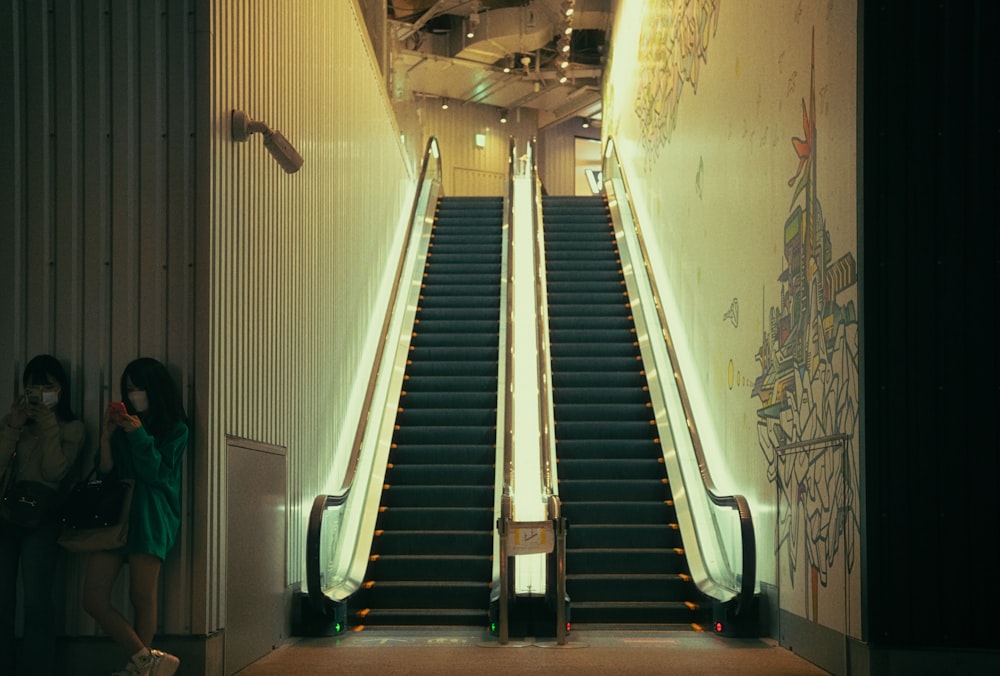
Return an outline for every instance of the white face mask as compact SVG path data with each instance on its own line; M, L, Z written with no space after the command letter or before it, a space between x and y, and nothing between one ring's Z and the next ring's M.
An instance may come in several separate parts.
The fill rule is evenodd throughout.
M42 403L47 407L51 409L57 407L59 400L59 391L42 391L41 396Z
M146 391L142 390L139 390L128 393L128 397L135 411L140 413L146 411L148 407L148 400Z

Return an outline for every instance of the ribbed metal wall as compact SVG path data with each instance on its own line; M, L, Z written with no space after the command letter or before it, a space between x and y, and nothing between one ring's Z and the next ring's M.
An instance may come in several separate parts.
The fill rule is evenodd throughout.
M207 495L224 496L239 486L227 486L222 451L226 434L287 448L289 494L288 583L304 579L305 532L309 508L315 496L339 486L347 454L337 454L338 440L353 437L354 421L349 419L356 377L371 357L370 325L381 326L380 291L398 256L397 228L408 208L413 183L362 19L354 2L303 0L293 6L271 0L213 1L210 123L212 128L210 241L206 253L208 283L206 341L207 427L204 431ZM294 176L284 173L255 136L244 144L230 141L230 117L234 107L284 133L306 161ZM206 532L207 608L206 631L224 626L224 539L218 537L225 515L211 511Z
M2 86L3 162L0 166L0 276L1 354L11 356L2 389L3 408L20 390L20 373L30 356L47 351L62 359L70 374L72 407L84 419L89 437L88 452L95 453L102 411L109 398L119 398L119 377L127 362L143 354L165 362L182 385L188 410L192 405L194 276L192 181L193 163L192 1L46 2L22 0L5 3L0 11ZM163 571L164 585L182 591L190 587L190 471L185 472L185 528ZM96 628L80 611L81 557L67 557L66 627L70 633L91 633ZM164 594L161 625L166 632L186 631L191 613L189 593ZM119 585L117 604L127 608L125 585Z
M12 0L0 6L0 128L0 238L0 354L12 355L0 388L2 408L20 391L20 371L33 354L50 351L63 359L71 375L73 408L83 416L94 452L103 405L116 394L124 364L142 354L163 360L182 384L193 432L186 470L183 531L163 570L160 634L208 634L225 627L225 508L228 492L241 490L226 483L225 441L228 434L288 449L287 584L303 580L307 508L316 494L338 486L346 460L337 443L354 435L352 392L374 350L369 327L381 325L384 281L399 255L399 227L408 207L413 180L355 1L126 0L119 2L47 2ZM306 160L301 172L286 175L256 137L238 144L231 141L230 119L235 107L283 132ZM80 609L81 565L69 557L65 630L72 636L98 633ZM115 604L127 609L127 587L119 583Z
M417 102L417 113L425 136L437 136L441 152L445 194L453 196L501 196L505 187L508 169L509 139L514 136L520 154L524 153L528 142L537 132L537 113L529 109L511 111L507 124L500 124L500 110L490 106L452 102L447 110L442 110L440 99L425 99ZM485 147L475 147L475 134L483 134L486 140Z
M585 129L581 126L582 118L574 117L541 130L538 135L539 173L543 185L549 195L575 195L576 166L575 147L577 138L601 139L601 127L592 126Z

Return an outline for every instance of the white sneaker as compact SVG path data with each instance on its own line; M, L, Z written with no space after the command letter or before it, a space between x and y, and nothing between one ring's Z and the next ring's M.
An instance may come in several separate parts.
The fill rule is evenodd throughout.
M137 676L171 676L177 671L179 664L179 660L176 656L157 650L149 650L135 655L132 659L132 663L129 667Z

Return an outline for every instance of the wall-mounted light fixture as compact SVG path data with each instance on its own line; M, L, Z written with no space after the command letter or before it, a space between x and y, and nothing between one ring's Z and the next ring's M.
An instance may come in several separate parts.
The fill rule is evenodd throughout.
M235 142L247 142L253 133L261 133L264 137L264 145L281 167L288 173L295 173L300 169L304 161L301 156L280 131L270 129L265 123L253 120L243 111L235 109L232 113L232 137Z

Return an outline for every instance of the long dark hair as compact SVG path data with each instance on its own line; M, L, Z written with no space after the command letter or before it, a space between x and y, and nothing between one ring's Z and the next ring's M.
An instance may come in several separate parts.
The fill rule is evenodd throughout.
M77 419L70 406L70 390L68 376L60 361L54 356L47 354L41 354L32 358L23 369L22 383L26 388L31 383L38 385L48 384L50 380L56 382L60 386L59 400L53 411L58 419L64 421L71 421Z
M161 436L169 433L178 422L186 422L181 396L173 378L162 363L153 358L143 357L130 362L123 372L120 383L122 399L131 415L138 415L142 419L143 425L153 436ZM148 409L140 414L135 411L128 397L128 384L129 380L134 388L146 391L148 402Z

